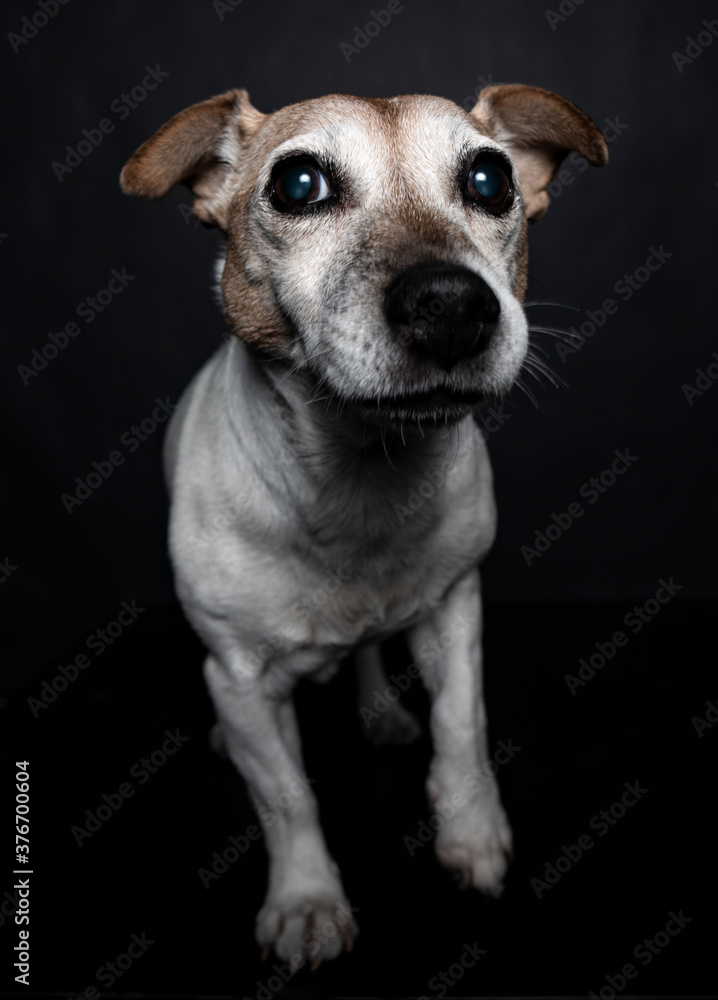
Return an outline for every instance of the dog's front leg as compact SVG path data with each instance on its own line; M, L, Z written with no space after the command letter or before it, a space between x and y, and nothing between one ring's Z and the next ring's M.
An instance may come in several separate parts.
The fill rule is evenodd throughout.
M337 865L329 855L318 821L317 804L301 765L301 755L291 696L288 692L280 697L266 694L259 676L241 672L241 658L233 653L227 665L211 655L205 662L205 677L214 703L227 752L246 781L264 831L269 858L269 889L256 923L256 938L265 951L272 945L279 956L296 968L308 960L314 967L323 959L336 957L344 947L350 949L357 930L343 889Z
M398 699L398 694L390 701L390 689L396 691L387 678L382 664L378 645L373 643L355 650L354 656L358 672L359 708L368 713L368 720L363 716L366 727L366 735L374 745L392 744L399 745L411 743L420 736L421 730L417 721Z
M481 606L478 571L472 571L454 586L441 606L408 633L409 644L432 700L431 723L434 751L427 787L430 802L444 821L436 836L436 852L443 866L459 872L463 885L471 885L491 895L500 896L507 855L511 853L511 831L500 801L497 783L486 767L487 759L486 715L482 689Z

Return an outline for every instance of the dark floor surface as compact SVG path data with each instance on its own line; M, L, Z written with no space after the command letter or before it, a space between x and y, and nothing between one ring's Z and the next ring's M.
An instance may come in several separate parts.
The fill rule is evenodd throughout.
M328 685L303 684L296 693L308 768L320 805L324 829L361 928L354 951L278 989L277 959L261 962L252 927L266 887L266 856L262 842L251 842L206 889L198 872L256 822L241 781L230 765L209 751L206 737L213 715L201 676L202 649L176 609L148 609L99 655L83 641L7 701L4 711L3 803L13 798L14 760L30 760L31 878L31 988L16 995L55 991L61 997L115 993L179 996L296 997L423 996L589 996L707 995L716 993L716 756L718 724L695 730L717 699L714 608L674 603L666 606L574 696L563 678L622 626L628 605L488 607L486 631L487 696L492 753L500 742L519 748L497 775L514 831L516 857L499 903L459 889L427 844L411 856L403 840L429 818L423 788L431 749L426 736L409 748L375 748L365 740L355 706L353 670L346 668ZM0 920L0 988L14 995L10 957L18 935L12 919L12 836L4 838ZM44 709L29 700L83 649L91 663ZM122 784L133 793L79 846L72 831L103 803L103 794L116 804ZM531 882L587 835L593 844L546 889ZM186 739L152 775L137 763L160 749L168 730ZM595 817L621 799L626 782L644 789L622 817L605 826ZM135 934L145 949L110 987L108 965L124 953ZM426 726L428 703L418 681L403 696ZM390 670L398 674L410 662L399 639L386 647ZM469 971L459 964L467 945L485 953ZM672 937L664 932L672 912L682 918L683 928ZM454 967L453 987L437 978ZM621 977L628 962L637 972L631 981Z

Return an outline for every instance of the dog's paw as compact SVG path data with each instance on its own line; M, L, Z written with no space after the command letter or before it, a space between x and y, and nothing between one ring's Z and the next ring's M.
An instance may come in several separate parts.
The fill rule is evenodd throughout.
M256 938L263 951L263 958L267 957L272 948L280 959L289 962L294 971L306 964L314 971L323 961L335 958L344 950L351 952L358 928L352 916L352 907L338 895L319 893L313 894L289 895L281 899L270 895L256 918Z
M366 729L367 738L376 746L392 744L397 745L407 745L418 739L421 734L421 728L414 715L410 712L399 702L395 701L376 719L372 720L371 725Z
M436 840L436 852L441 864L457 874L462 888L474 887L485 894L498 899L503 891L503 879L509 863L513 858L511 829L500 803L479 802L468 805L465 810L457 809L456 814L439 829Z

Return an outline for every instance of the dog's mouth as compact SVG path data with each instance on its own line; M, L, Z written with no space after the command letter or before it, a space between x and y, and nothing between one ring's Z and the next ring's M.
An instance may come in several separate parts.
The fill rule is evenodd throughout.
M373 398L352 399L352 402L370 422L386 425L395 425L411 423L429 423L444 424L457 422L465 417L485 400L485 394L479 390L465 391L457 391L443 388L430 391Z

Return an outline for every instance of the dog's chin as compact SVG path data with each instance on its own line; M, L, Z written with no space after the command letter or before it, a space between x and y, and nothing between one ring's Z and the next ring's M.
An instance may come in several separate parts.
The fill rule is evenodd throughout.
M403 427L407 425L444 425L457 423L472 413L485 399L485 394L479 391L463 392L445 390L371 398L352 398L351 403L366 421L384 427Z

